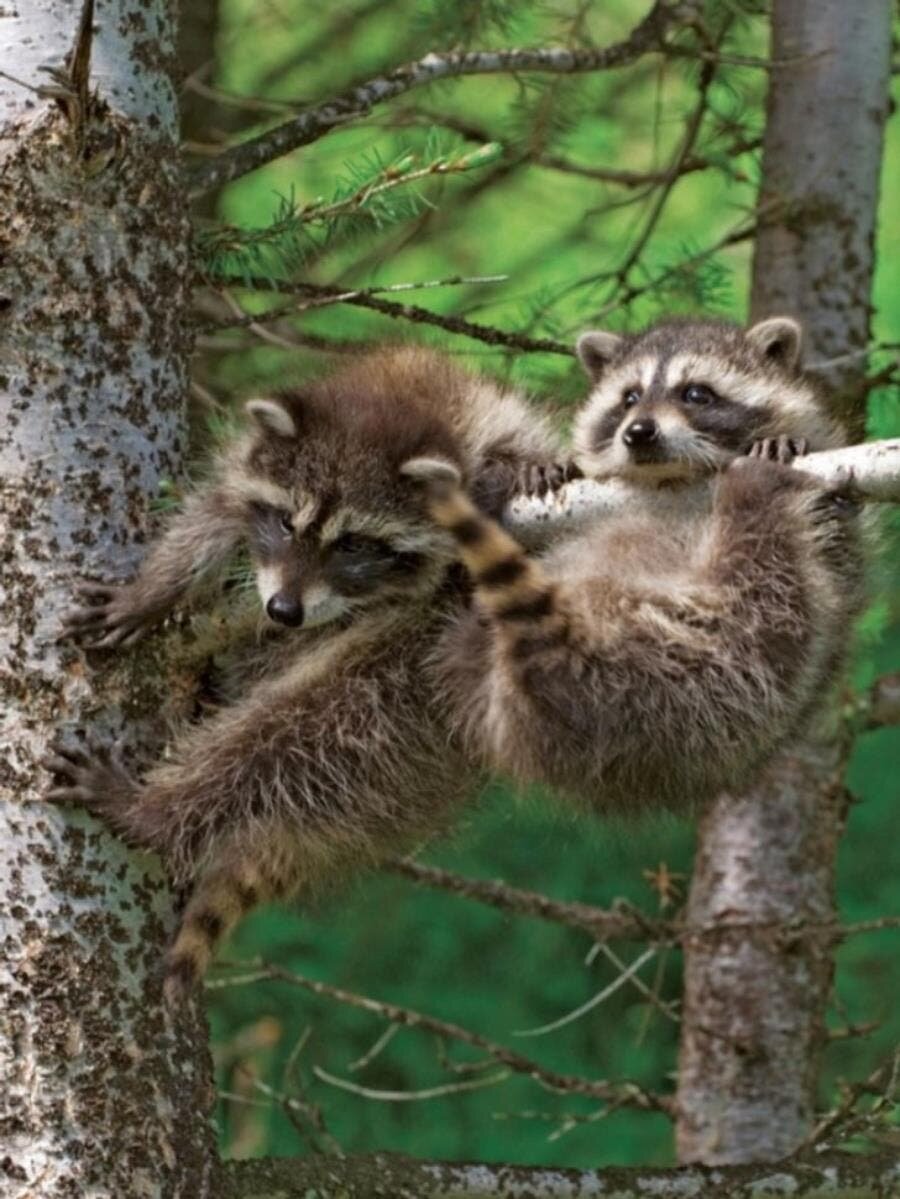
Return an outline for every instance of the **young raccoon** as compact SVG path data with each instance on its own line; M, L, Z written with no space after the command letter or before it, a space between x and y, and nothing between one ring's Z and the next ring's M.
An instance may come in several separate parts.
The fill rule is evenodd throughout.
M58 745L45 763L60 779L50 799L84 804L129 841L161 852L176 883L192 888L167 964L166 994L172 1001L202 975L219 941L248 909L265 900L308 891L353 861L370 861L415 842L441 826L474 786L475 773L451 742L440 704L428 685L425 665L449 616L466 603L467 581L454 566L453 542L426 518L416 486L398 472L402 462L420 455L439 456L498 503L520 475L542 482L542 466L558 457L555 437L517 396L457 370L447 359L425 350L403 349L376 354L306 390L247 404L254 428L221 457L211 482L191 497L149 554L136 579L125 587L93 589L98 606L74 611L69 631L99 633L101 646L132 639L205 574L224 563L238 542L248 541L261 601L270 619L301 631L282 638L269 671L240 701L180 735L167 758L137 783L115 759ZM301 630L331 621L333 633L309 636Z
M542 782L609 812L654 806L681 808L742 784L804 720L839 667L852 618L862 605L861 559L854 508L841 497L826 493L811 477L781 464L800 451L837 444L838 434L798 369L800 328L790 320L767 320L746 331L714 322L667 322L633 338L593 332L582 337L577 348L595 387L577 426L578 461L587 475L627 480L624 510L535 560L470 503L453 462L418 457L401 469L426 484L430 514L455 540L476 587L476 608L456 621L440 645L433 665L466 740L486 762L524 783Z

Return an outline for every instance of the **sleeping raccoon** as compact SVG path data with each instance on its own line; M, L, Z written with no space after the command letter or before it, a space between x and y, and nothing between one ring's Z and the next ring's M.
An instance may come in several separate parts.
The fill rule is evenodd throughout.
M470 503L451 461L422 456L403 465L402 472L425 483L431 518L454 537L476 588L476 607L453 623L434 658L439 688L447 694L464 739L489 764L524 784L542 782L608 812L659 806L680 809L742 784L805 720L843 659L850 623L862 604L861 559L855 508L785 462L799 452L837 445L840 435L798 369L801 330L790 320L773 318L745 331L716 322L667 322L631 338L595 332L581 337L577 352L593 379L593 392L576 425L577 460L588 476L625 479L628 499L622 511L535 560Z
M128 840L161 853L176 883L192 892L167 962L166 993L171 1002L202 975L221 937L255 904L311 890L352 862L373 861L438 829L473 788L476 773L450 741L442 707L427 684L425 665L448 618L464 606L468 583L455 566L453 542L424 515L418 490L398 469L408 458L430 454L448 461L489 504L499 505L522 477L538 489L562 475L550 465L557 456L556 438L518 397L458 370L445 358L424 350L402 349L378 353L305 391L248 403L253 428L220 458L211 482L191 496L128 586L90 589L98 604L73 612L67 628L99 637L99 646L131 640L212 570L220 569L240 542L249 543L260 600L269 618L287 628L266 673L240 701L180 735L169 755L137 783L120 763L101 754L57 745L44 764L60 777L50 799L84 804Z

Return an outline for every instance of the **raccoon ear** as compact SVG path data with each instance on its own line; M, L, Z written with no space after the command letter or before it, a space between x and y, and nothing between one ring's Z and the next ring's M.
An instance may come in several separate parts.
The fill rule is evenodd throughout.
M621 336L611 332L598 330L586 332L579 336L576 343L576 353L583 367L590 378L595 381L599 380L611 360L621 347L623 340Z
M262 431L284 438L296 438L298 431L294 417L282 403L277 400L269 398L250 399L245 405L245 411L256 423Z
M426 483L435 483L447 486L457 486L461 484L462 476L458 467L448 459L436 457L420 456L408 460L400 466L400 474L419 482Z
M766 359L789 371L796 369L800 363L802 344L802 328L798 322L788 317L774 317L757 322L747 330L746 337Z

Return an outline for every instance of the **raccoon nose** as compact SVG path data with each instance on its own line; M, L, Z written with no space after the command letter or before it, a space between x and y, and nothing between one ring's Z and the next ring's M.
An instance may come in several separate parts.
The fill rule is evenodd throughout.
M659 427L656 421L650 418L647 418L631 422L623 431L622 438L627 446L637 446L648 445L657 439L659 435Z
M304 617L303 605L300 601L284 592L277 592L268 601L266 605L266 612L270 619L277 622L288 626L295 627L302 624Z

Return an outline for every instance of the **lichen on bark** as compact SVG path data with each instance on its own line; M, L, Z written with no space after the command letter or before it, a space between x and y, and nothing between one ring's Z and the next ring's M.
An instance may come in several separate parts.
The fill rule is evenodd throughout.
M139 556L160 481L181 469L188 340L185 321L189 234L177 157L172 65L172 6L163 0L106 3L94 23L94 59L102 64L100 87L79 127L60 101L0 78L0 687L0 833L5 847L0 864L0 1191L5 1195L76 1196L198 1197L212 1193L211 1090L202 1020L195 1010L170 1019L160 1003L159 961L172 919L173 899L158 862L129 852L89 817L43 803L48 777L38 764L49 737L88 725L107 733L125 728L132 744L158 739L166 673L158 651L113 663L57 641L60 619L76 579L127 574ZM19 6L21 22L6 23L0 66L36 89L48 81L23 46L73 44L78 9L32 0Z

